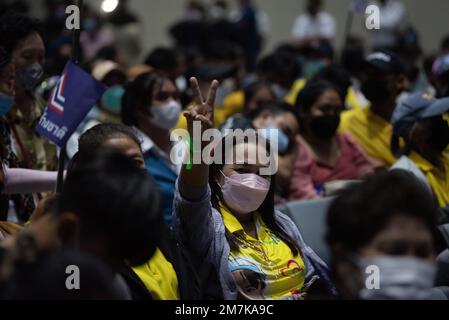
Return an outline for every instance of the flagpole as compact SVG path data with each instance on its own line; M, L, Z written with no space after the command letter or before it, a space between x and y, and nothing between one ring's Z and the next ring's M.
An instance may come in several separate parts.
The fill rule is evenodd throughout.
M353 20L354 16L354 12L350 9L348 11L347 18L345 24L344 39L343 48L345 48L348 44L352 27Z
M72 35L72 49L73 47L72 53L72 57L71 59L73 63L77 65L79 64L80 48L80 29L74 29ZM77 0L77 4L76 4L80 11L80 26L81 28L82 16L83 4L84 0Z
M56 192L61 194L64 180L64 173L65 161L67 157L66 143L61 148L58 161L58 166L57 183ZM72 55L71 60L74 64L79 65L80 47L80 29L75 28L72 32ZM80 27L81 27L82 18L83 0L76 0L76 4L79 9L80 15L79 20L80 18Z

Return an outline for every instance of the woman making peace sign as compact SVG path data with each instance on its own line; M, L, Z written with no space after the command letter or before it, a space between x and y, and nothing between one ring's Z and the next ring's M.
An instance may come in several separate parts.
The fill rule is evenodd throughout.
M221 163L184 165L178 178L174 201L175 221L174 226L183 242L192 250L212 263L218 274L225 299L305 299L304 289L314 276L319 276L318 285L314 289L321 288L327 297L333 296L335 291L327 275L328 269L324 262L303 241L297 228L290 218L274 209L273 197L275 184L275 175L264 176L259 173L264 164L254 157L259 151L268 152L267 143L235 141L233 135L227 135L218 143L223 149ZM190 82L195 98L195 104L188 110L183 113L187 120L189 134L193 137L193 125L195 121L200 123L202 132L213 127L213 108L218 82L213 80L206 101L202 96L196 78L192 78ZM191 152L202 152L206 144L201 142L190 143ZM226 150L225 146L234 151Z

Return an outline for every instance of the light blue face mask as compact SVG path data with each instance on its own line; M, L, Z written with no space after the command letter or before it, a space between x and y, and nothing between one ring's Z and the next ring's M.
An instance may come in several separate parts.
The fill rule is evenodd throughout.
M13 98L12 96L9 96L2 93L0 93L0 117L1 117L8 113L10 110L13 104L14 99Z
M107 89L103 95L101 99L101 104L104 109L113 113L118 114L120 113L121 109L121 100L123 96L125 90L124 90L123 86L117 85L118 86L113 86Z
M263 138L269 142L270 142L270 146L271 146L275 149L281 154L286 152L288 148L289 144L289 139L288 137L283 131L276 128L264 128L266 129L261 129L259 132ZM277 137L277 144L276 141L276 135Z

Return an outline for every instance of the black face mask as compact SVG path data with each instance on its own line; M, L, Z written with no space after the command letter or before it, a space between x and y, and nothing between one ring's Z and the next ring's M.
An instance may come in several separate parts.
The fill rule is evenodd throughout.
M375 79L368 79L363 82L361 86L361 90L364 95L370 102L375 103L381 103L387 101L391 94L386 82L381 80Z
M310 117L309 122L311 131L318 137L324 139L328 139L332 138L335 134L339 126L340 122L340 118L339 114L335 115L328 115L316 117Z

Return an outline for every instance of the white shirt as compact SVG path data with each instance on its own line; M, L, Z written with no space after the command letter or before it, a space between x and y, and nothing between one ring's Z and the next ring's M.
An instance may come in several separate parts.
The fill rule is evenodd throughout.
M336 30L336 23L334 17L328 13L324 12L319 12L314 18L308 13L304 13L297 17L294 23L292 30L292 35L296 40L300 40L311 37L316 38L322 38L330 40L335 36Z
M137 128L133 127L136 133L137 137L141 143L141 147L143 154L151 150L153 152L161 159L163 160L165 164L173 170L177 174L179 174L181 167L183 161L185 157L186 148L185 144L181 141L172 144L171 152L168 154L162 150L152 141L150 137Z

